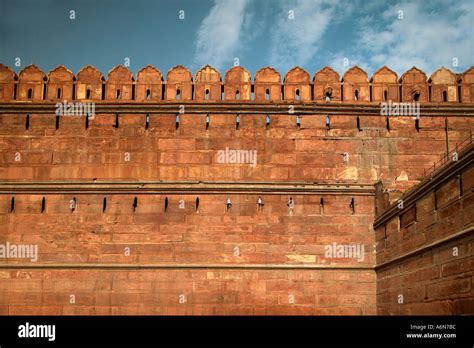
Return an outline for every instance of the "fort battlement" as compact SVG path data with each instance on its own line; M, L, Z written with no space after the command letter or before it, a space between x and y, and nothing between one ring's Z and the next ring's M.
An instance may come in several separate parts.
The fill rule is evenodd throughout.
M304 103L311 102L378 103L389 100L403 102L418 101L422 103L474 103L474 66L458 75L443 67L435 71L430 78L422 71L414 67L398 77L396 73L385 66L377 70L370 79L365 71L357 66L348 69L341 78L331 67L326 67L315 73L312 80L309 73L299 67L295 67L287 72L283 78L273 67L265 67L256 72L252 81L251 74L243 67L237 66L227 70L223 79L220 72L208 65L197 71L194 77L188 69L180 65L168 70L165 79L159 70L150 65L139 70L135 76L124 66L117 66L109 71L106 77L96 68L89 65L79 70L76 75L69 69L61 65L50 71L47 75L34 65L27 66L18 75L8 67L0 64L0 101L39 101L78 100L128 102L194 101L200 102L236 101L243 102L295 102Z
M313 75L296 66L283 77L272 67L263 68L253 76L239 65L222 74L208 65L194 75L183 66L173 67L164 78L159 70L149 65L134 75L124 66L114 67L106 76L90 65L75 74L62 65L46 74L32 64L18 74L0 64L0 246L9 251L0 256L0 314L387 314L474 314L472 274L474 181L472 131L474 127L474 67L458 75L443 67L428 77L416 67L399 76L384 66L369 79L365 71L355 66L341 76L328 66ZM37 246L37 260L7 257L16 245ZM383 114L383 103L414 103L416 112ZM65 101L94 107L71 115L57 110ZM252 154L252 158L234 158L235 154Z

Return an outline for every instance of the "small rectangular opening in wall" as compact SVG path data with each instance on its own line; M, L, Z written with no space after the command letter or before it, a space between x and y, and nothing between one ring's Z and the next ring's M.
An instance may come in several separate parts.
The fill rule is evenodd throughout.
M459 181L459 188L460 192L459 197L462 197L463 195L463 182L462 177L463 179L462 173L458 175Z
M55 129L57 130L59 129L60 119L60 118L59 114L56 114L55 119Z
M149 128L149 124L150 118L149 120L149 115L150 114L146 113L145 124L145 129L148 129Z
M13 197L11 198L10 207L10 213L13 213L15 209L15 198Z
M437 191L435 188L434 193L434 211L437 211L438 209L437 193Z
M87 130L89 127L89 115L90 114L86 113L85 120L85 129Z
M46 205L46 201L44 196L42 199L41 208L41 213L44 213Z
M105 197L104 196L103 201L102 213L105 213L107 205L107 198Z
M116 113L115 116L115 123L113 127L115 128L119 128L119 113Z
M25 129L28 130L30 125L30 114L28 114L26 115L25 124Z
M135 100L135 86L136 88L135 84L132 84L132 100ZM147 95L147 99L149 99L150 95Z
M386 116L386 127L387 131L390 131L390 125L389 116Z
M138 206L138 198L136 197L134 197L133 204L132 203L133 211L134 212L136 212L136 210Z
M360 133L361 130L360 122L360 118L358 115L357 117L357 121L356 119L357 123L357 128Z
M105 100L105 94L106 92L105 85L106 84L102 83L102 91L101 100Z
M299 101L301 100L301 96L299 88L298 90L297 88L295 94L295 98L298 102Z
M77 201L75 197L73 197L69 202L69 207L72 213L73 212L76 210L77 205Z

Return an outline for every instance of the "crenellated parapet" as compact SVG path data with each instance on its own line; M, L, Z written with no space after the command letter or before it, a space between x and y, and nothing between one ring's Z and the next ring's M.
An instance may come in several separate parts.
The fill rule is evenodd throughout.
M310 82L310 74L303 69L299 67L294 67L285 75L284 82L284 100L291 101L308 101L312 100L312 93Z
M34 65L29 65L24 69L20 72L19 77L16 93L16 100L43 100L45 96L44 92L45 88L46 78L45 74L37 67Z
M398 77L396 73L384 65L383 67L376 71L373 75L370 81L372 88L372 101L379 102L388 101L386 100L398 101L400 96L399 92Z
M76 75L62 64L46 74L34 65L27 66L18 75L7 66L0 64L0 101L7 102L16 101L39 101L78 100L128 102L194 101L198 102L223 101L239 101L263 103L293 102L340 103L356 104L361 103L378 103L386 101L433 103L474 103L474 66L462 73L456 74L444 67L437 70L428 78L426 73L414 67L399 76L388 67L384 66L376 71L370 78L364 70L357 66L351 67L340 77L336 71L328 66L316 72L311 82L309 73L300 67L291 68L284 76L271 67L264 67L256 72L253 81L251 75L244 67L234 66L223 75L213 67L207 65L198 70L194 76L186 67L179 65L170 69L166 75L166 81L158 69L149 65L139 70L135 76L127 67L119 65L110 70L105 79L99 70L89 65L79 70Z
M411 69L404 73L401 77L399 81L401 86L401 101L404 102L418 101L419 102L429 102L428 86L427 77L425 73L416 67L412 67Z
M92 100L90 101L102 100L104 83L105 79L104 79L102 74L99 70L92 66L89 65L82 68L77 74L76 85L75 83L76 91L76 98L79 100Z

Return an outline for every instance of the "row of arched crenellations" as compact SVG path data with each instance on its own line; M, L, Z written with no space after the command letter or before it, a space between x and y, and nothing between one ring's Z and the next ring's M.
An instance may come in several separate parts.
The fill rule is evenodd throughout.
M347 70L341 78L337 72L328 66L315 73L311 81L309 73L299 67L295 67L286 73L282 82L280 74L271 67L265 67L256 72L253 81L249 72L240 66L233 67L227 71L222 82L221 74L209 64L197 71L194 78L189 70L181 65L168 70L165 82L160 71L151 65L144 67L135 76L125 67L120 65L110 70L105 80L100 71L92 66L87 66L78 71L77 75L62 65L50 71L47 75L34 65L29 65L20 72L19 76L7 66L0 64L0 101L30 101L87 100L96 101L103 100L148 102L165 101L239 101L275 102L282 101L371 102L396 101L443 102L470 103L474 102L474 66L458 75L443 67L435 71L429 79L424 72L414 67L407 71L399 79L396 73L385 66L376 71L370 79L365 71L356 66Z

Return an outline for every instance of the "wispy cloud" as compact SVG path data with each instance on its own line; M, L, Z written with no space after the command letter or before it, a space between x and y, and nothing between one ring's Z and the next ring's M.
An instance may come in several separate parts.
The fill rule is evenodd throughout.
M224 68L224 65L229 66L231 65L242 44L243 33L244 29L248 27L246 24L246 18L252 14L246 11L249 0L215 0L215 4L202 22L198 31L197 36L194 60L196 67L200 67L206 64L209 64L219 69Z
M454 70L466 68L473 63L472 56L474 49L473 25L474 13L474 3L470 0L460 0L451 6L447 6L442 2L428 4L421 1L404 1L390 6L377 17L372 14L362 20L359 30L360 34L353 47L363 52L369 67L373 71L382 65L386 65L401 74L413 66L417 66L429 74L441 66L445 66ZM459 69L452 65L455 57L459 63ZM403 18L399 19L399 11L403 11Z
M339 52L332 55L326 65L328 65L338 72L341 78L347 70L351 67L357 65L362 69L369 73L369 78L370 76L371 68L366 59L364 55L358 54L349 54L345 52ZM386 65L384 63L379 66Z
M273 66L279 69L287 70L295 65L304 65L314 58L324 41L324 35L330 24L341 19L345 13L351 12L351 4L346 2L319 0L298 0L294 2L281 1L278 17L272 27L270 55L270 61ZM294 14L294 19L289 18Z

